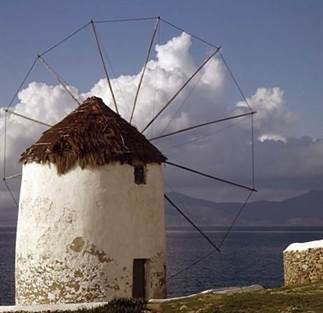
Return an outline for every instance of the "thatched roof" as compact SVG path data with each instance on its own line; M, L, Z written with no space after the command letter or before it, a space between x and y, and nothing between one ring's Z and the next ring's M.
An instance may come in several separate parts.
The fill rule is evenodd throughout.
M76 165L79 165L82 169L91 167L92 168L104 165L113 162L127 163L132 164L139 161L145 164L150 163L163 163L166 159L157 148L153 145L135 128L104 104L101 98L91 97L86 100L75 110L58 123L43 133L39 140L25 151L21 156L20 161L25 164L30 162L55 164L59 174L64 174Z

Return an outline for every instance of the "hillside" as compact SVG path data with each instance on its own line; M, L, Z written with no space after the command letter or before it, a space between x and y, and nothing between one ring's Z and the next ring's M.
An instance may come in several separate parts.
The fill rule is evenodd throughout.
M282 201L260 201L250 202L245 208L239 220L239 226L323 226L323 190L312 190L302 195ZM218 203L190 197L179 193L168 193L169 197L175 201L183 211L191 217L197 224L205 226L223 226L228 225L240 207L242 203ZM166 207L166 224L171 227L176 226L187 226L186 221L178 214L176 210L167 204Z
M250 202L244 210L239 220L238 226L323 226L323 190L312 190L302 195L282 201L260 201ZM169 193L170 198L174 200L184 212L190 216L197 224L204 226L224 226L229 225L242 203L232 202L219 203L191 197L178 193ZM177 227L188 226L187 222L180 216L176 210L165 203L166 207L166 223L167 227ZM0 226L12 225L16 225L17 212L16 208L0 209Z

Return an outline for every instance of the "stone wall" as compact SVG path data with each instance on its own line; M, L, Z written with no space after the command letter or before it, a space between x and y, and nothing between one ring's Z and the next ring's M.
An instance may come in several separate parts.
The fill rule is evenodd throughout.
M323 247L306 248L305 243L302 248L295 248L294 250L292 246L288 247L284 252L283 256L284 260L284 274L285 286L291 286L323 281Z

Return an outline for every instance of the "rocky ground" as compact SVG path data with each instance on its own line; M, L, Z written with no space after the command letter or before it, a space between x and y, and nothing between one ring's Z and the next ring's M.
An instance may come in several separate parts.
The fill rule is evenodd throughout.
M252 313L256 312L263 313L323 313L323 283L316 283L318 284L304 285L299 287L295 287L271 289L262 289L257 288L242 292L220 293L209 293L196 295L192 297L184 299L173 300L161 303L152 303L148 305L153 312L170 313L245 313Z
M150 313L257 313L323 313L323 282L295 287L290 287L271 289L265 289L257 285L249 287L216 290L181 298L161 300L154 300L148 303L146 310L143 310L144 304L137 300L118 300L107 303L84 304L76 305L39 306L19 307L15 306L7 307L0 307L0 313L28 313L32 312L71 313L141 313L145 312Z

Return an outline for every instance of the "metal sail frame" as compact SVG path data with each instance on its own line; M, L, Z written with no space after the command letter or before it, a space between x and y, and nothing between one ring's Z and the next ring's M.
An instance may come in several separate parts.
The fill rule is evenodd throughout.
M101 44L98 37L95 24L107 23L132 22L152 20L156 21L155 27L153 32L136 92L129 122L131 123L133 118L140 90L151 51L157 31L161 21L176 29L187 33L194 38L215 49L197 68L172 97L166 102L162 108L150 121L143 129L142 133L146 131L173 102L189 83L216 54L219 54L233 81L250 112L231 116L195 125L148 139L152 141L164 138L186 132L195 129L212 125L216 123L239 118L247 116L251 116L251 138L252 144L251 148L252 152L252 187L243 185L178 164L168 161L164 163L198 175L212 179L244 189L249 191L248 196L242 204L232 221L219 247L188 217L168 195L164 195L166 201L180 213L209 243L213 248L211 252L206 255L201 257L190 265L171 276L168 280L187 270L211 255L215 251L220 252L223 244L253 193L257 191L255 188L254 169L254 140L253 117L256 112L252 110L243 92L227 62L220 51L220 47L210 43L202 38L186 31L182 28L158 16L159 17L148 17L117 19L90 21L77 29L50 47L42 53L38 54L15 93L8 105L4 110L4 136L3 167L3 175L2 179L5 186L18 208L18 202L8 184L7 180L21 177L20 173L12 175L6 176L6 154L7 132L7 115L11 114L16 116L39 124L43 126L50 127L51 125L10 109L15 99L29 77L38 61L42 63L49 72L79 106L80 102L70 89L65 81L54 69L47 61L44 56L71 38L91 25L95 40L115 109L118 114L118 105L112 87L107 67L103 56Z

